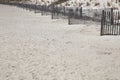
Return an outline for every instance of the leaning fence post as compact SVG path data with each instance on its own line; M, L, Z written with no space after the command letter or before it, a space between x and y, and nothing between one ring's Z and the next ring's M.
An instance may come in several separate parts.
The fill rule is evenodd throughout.
M105 18L104 14L105 16L104 12L105 13L103 9L102 13L101 20L101 30L100 35L102 36L104 32L103 31L104 24Z
M114 17L113 8L111 8L111 23L113 26L114 22Z

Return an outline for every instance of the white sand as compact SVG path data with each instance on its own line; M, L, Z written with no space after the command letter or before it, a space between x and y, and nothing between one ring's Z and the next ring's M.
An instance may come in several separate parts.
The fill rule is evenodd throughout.
M51 20L50 16L42 16L39 14L35 14L31 12L21 9L13 7L6 6L0 5L0 80L120 80L120 36L102 36L104 37L99 36L100 30L100 26L96 24L91 24L71 25L67 25L67 20Z

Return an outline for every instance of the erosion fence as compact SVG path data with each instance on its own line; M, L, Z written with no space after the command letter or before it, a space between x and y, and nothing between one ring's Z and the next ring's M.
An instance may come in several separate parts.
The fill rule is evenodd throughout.
M61 19L59 18L67 19L68 18L68 14L69 8L62 6L54 6L54 5L50 8L52 9L52 13L51 18L54 19Z
M17 3L13 2L15 3L1 3L4 4L14 6L16 6L22 8L26 10L33 11L36 13L41 13L41 15L51 15L52 20L53 19L57 19L61 18L64 19L68 19L68 24L70 25L77 24L86 23L92 21L101 23L101 29L100 33L101 37L103 35L120 35L120 11L118 10L112 9L114 8L110 9L87 9L80 7L67 7L59 6L51 5L53 6L42 5L23 3Z
M120 11L118 10L114 10L113 8L111 9L107 9L102 11L102 15L101 24L101 35L120 35Z
M101 21L101 17L102 13L101 14L102 10L103 9L83 9L82 7L80 8L73 8L69 9L69 13L68 24L72 25L73 24L78 24L85 23L89 21L96 21L100 22Z
M14 6L25 9L25 10L34 11L36 13L41 13L41 15L51 15L51 7L49 7L46 5L39 5L35 4L21 3L12 2L10 3L1 3L4 4Z

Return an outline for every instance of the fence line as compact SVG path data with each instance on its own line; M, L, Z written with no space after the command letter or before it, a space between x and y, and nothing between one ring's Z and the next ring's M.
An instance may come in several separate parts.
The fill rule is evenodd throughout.
M41 15L51 15L51 18L54 19L60 19L58 18L68 19L68 23L69 25L76 24L80 24L84 22L85 24L88 21L94 21L101 22L101 28L100 35L120 35L120 11L117 11L113 9L103 9L105 10L101 9L83 9L82 7L80 8L71 8L58 6L54 6L54 5L50 7L46 5L39 5L33 4L13 3L1 3L4 4L14 6L16 6L30 11L34 11L36 13L41 13Z

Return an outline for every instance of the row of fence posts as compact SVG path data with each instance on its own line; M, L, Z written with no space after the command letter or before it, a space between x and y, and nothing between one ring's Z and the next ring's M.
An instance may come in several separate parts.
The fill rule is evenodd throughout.
M83 18L82 14L83 14L82 10L82 6L80 9L76 8L75 11L73 9L69 9L68 22L69 25L75 24L77 24L77 21L79 24L80 20L76 21L76 23L75 22L75 18L77 20L78 19L82 19Z
M51 14L52 12L51 18L54 19L64 18L65 16L69 16L65 14L68 14L66 12L66 8L64 7L57 7L53 5L51 7L52 11Z
M39 13L40 11L41 15L51 15L51 18L54 19L58 19L63 17L63 18L67 17L68 19L68 23L69 25L76 24L82 21L79 20L84 20L84 21L90 18L87 16L83 16L84 13L83 10L82 6L81 8L75 8L77 9L62 7L58 7L54 5L51 6L51 7L44 5L40 6L42 5L25 4L17 3L7 3L7 4L23 8L24 9L32 11L35 11L35 13ZM100 34L101 36L104 35L120 35L120 12L114 13L114 9L112 7L111 9L103 10L102 9L101 24L101 30ZM117 16L117 19L115 19L115 16Z

